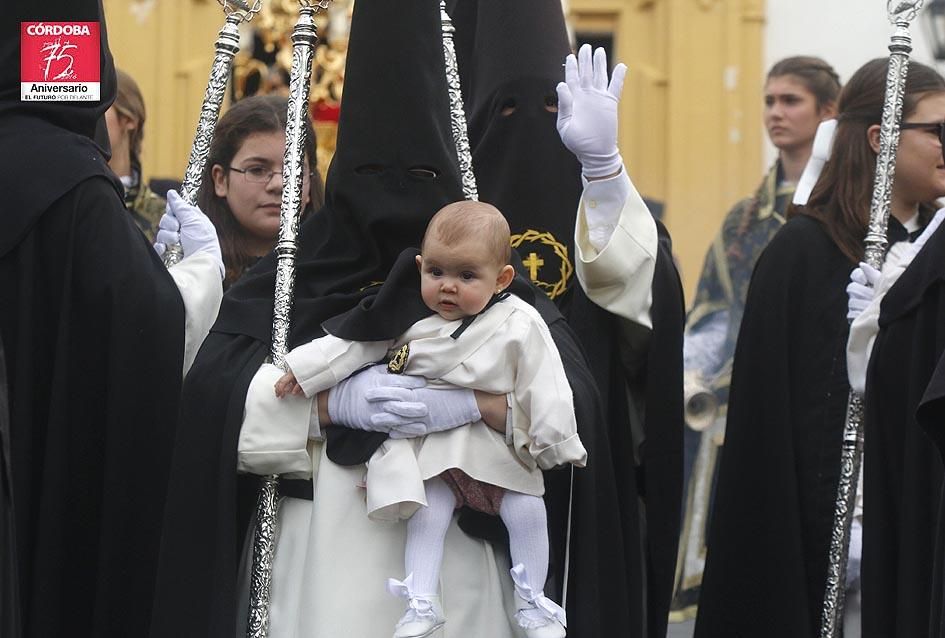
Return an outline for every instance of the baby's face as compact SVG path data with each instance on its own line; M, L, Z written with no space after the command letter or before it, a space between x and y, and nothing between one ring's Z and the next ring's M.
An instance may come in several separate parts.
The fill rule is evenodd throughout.
M503 266L498 264L495 256L485 241L475 237L464 239L459 242L447 245L434 236L428 236L425 241L423 254L416 257L421 276L421 292L423 300L428 307L446 320L455 320L477 314L483 310L493 296L500 289L499 278Z

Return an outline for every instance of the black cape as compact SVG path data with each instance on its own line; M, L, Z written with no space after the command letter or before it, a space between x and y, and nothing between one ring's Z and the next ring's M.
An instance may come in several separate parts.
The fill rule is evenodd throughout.
M940 226L889 292L883 302L877 346L884 332L895 330L899 322L911 325L917 345L900 363L900 371L918 384L925 377L928 383L909 390L909 400L919 397L915 418L939 452L940 457L945 456L945 362L942 320L945 313L945 235ZM925 588L929 585L925 565L916 570L914 564L910 563L911 571L904 571L902 575L913 576L912 582L901 585L896 601L900 605L906 602L902 593L911 593L921 597L911 605L928 606L928 635L937 638L945 637L945 528L941 516L943 500L939 500L934 552L928 553L926 530L917 530L925 560L931 561L931 593L925 597ZM904 510L919 511L934 497L945 497L938 485L912 484L912 490L917 493L911 495ZM894 303L896 308L906 311L885 325L883 320ZM877 357L875 344L870 364L870 374L875 375L873 359ZM899 413L891 415L901 421L912 416ZM910 487L903 482L904 498ZM939 358L930 364L930 360L936 352ZM909 434L919 442L922 438L912 435L910 427Z
M757 263L749 288L734 358L725 446L721 456L716 496L709 529L706 564L695 634L699 638L771 637L795 638L818 635L826 576L830 533L839 474L840 447L849 387L846 374L847 300L845 290L853 265L843 256L819 222L805 215L790 219L772 239Z
M934 446L915 420L915 412L945 346L945 232L936 232L883 298L878 333L870 356L865 397L864 500L863 552L861 573L862 589L862 625L864 638L925 635L930 622L935 538L943 479L942 463ZM890 224L890 242L897 240L893 232L902 226Z
M0 220L0 338L4 343L9 397L9 475L15 520L16 584L14 607L2 615L17 614L23 636L140 636L148 629L160 525L183 364L184 310L175 284L124 208L121 184L108 168L102 150L92 140L97 124L114 97L115 82L101 5L97 0L40 3L18 1L4 8L0 24L0 172L5 178ZM39 20L96 21L101 23L102 101L96 102L20 103L18 67L19 21ZM4 592L2 602L10 604L10 592Z

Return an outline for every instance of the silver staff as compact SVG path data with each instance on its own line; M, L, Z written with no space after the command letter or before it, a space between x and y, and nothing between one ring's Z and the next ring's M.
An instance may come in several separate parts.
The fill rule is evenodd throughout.
M866 262L875 268L881 268L887 244L886 233L891 203L891 196L900 131L900 122L910 54L912 50L909 27L922 5L924 0L888 0L887 9L890 21L895 28L889 47L890 52L880 135L880 151L877 159L865 254ZM849 399L843 438L840 475L831 540L820 638L839 638L842 624L850 530L852 524L864 439L862 426L863 408L860 397L851 390Z
M255 0L252 5L244 0L218 0L226 16L226 20L215 43L215 55L197 126L195 137L180 193L184 201L192 205L196 204L197 196L221 106L224 99L232 61L239 50L239 24L250 21L261 8L262 0ZM163 258L164 264L169 267L179 262L184 256L180 244L167 245Z
M277 258L271 349L270 355L272 363L284 370L293 298L299 221L302 210L302 192L305 175L305 146L307 134L306 120L308 116L310 82L314 52L318 39L314 16L319 9L327 9L331 0L300 0L299 19L292 32L293 52L288 104L279 238L275 250ZM257 519L253 543L253 555L247 628L247 637L262 638L268 636L271 579L275 544L276 519L278 499L278 476L272 475L263 478L257 505Z
M478 194L476 181L473 169L471 150L467 132L467 124L462 95L461 86L453 39L454 28L451 19L446 10L445 0L440 0L442 35L446 72L446 77L450 101L451 129L457 152L464 196L467 200L478 201Z

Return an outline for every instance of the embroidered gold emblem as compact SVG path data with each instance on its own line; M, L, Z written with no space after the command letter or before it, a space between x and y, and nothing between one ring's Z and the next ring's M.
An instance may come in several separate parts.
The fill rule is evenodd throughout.
M408 360L409 352L409 344L404 344L402 347L392 354L388 362L387 368L389 373L396 374L403 374Z
M527 229L523 233L511 235L511 246L519 251L523 261L523 265L528 269L530 279L552 299L557 297L566 291L573 272L573 267L569 259L567 246L557 241L553 235L549 232ZM557 280L546 281L542 278L546 273L558 276Z

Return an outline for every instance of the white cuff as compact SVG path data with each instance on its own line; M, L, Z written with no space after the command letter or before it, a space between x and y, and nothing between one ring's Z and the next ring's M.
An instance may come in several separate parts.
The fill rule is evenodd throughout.
M202 343L216 319L223 294L222 284L215 257L205 253L196 253L173 266L168 271L178 287L185 309L185 334L183 375L186 376Z
M290 478L309 478L312 472L312 462L307 447L313 400L289 394L281 399L275 396L274 386L283 373L279 368L271 364L263 364L252 380L246 396L244 417L238 441L238 471L261 475L278 474L286 475Z
M578 212L575 229L576 271L580 284L593 302L608 311L647 328L652 328L650 309L652 305L652 287L658 244L656 223L643 200L624 172L613 178L588 183ZM606 211L616 209L619 213L616 225L602 248L598 250L592 243L589 233L589 220L601 211L588 215L588 211L605 208L605 213L597 219L611 219L612 213Z

